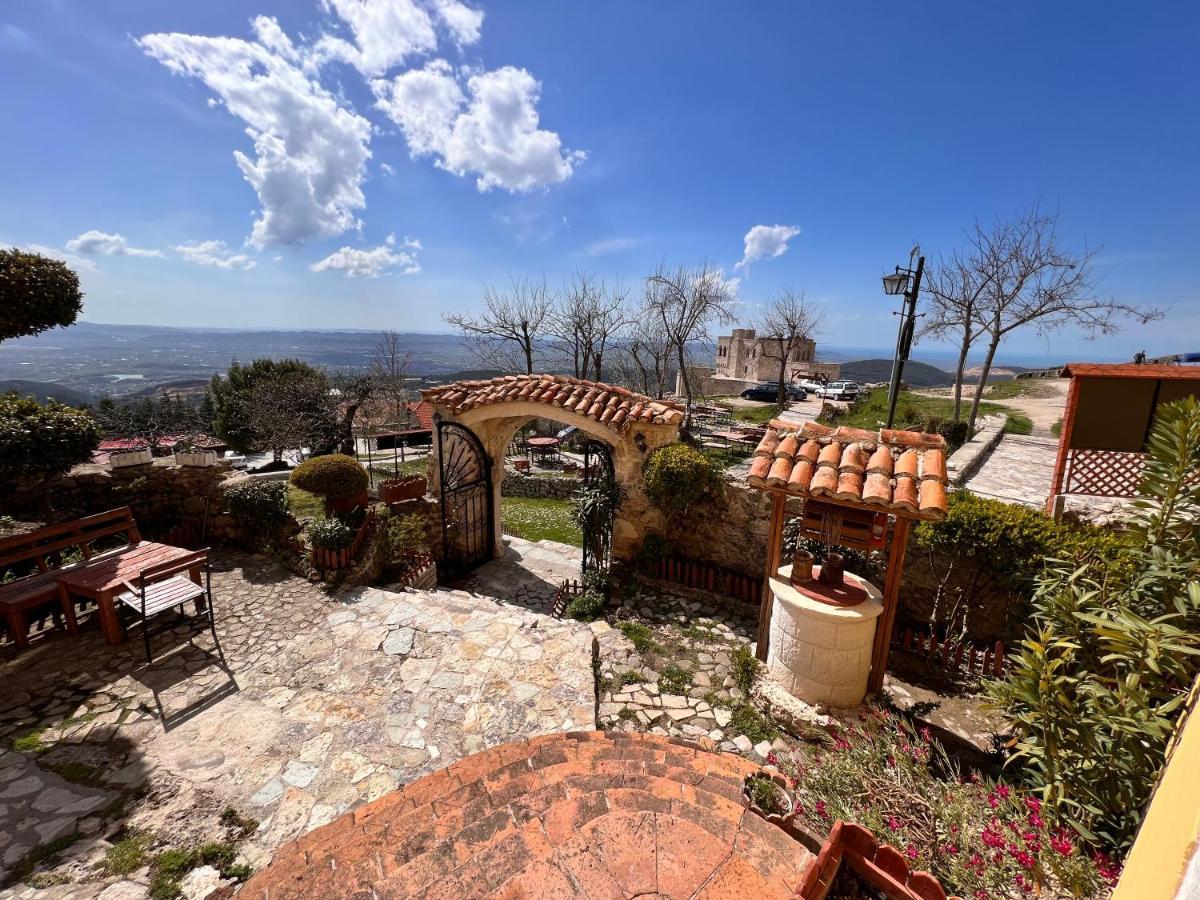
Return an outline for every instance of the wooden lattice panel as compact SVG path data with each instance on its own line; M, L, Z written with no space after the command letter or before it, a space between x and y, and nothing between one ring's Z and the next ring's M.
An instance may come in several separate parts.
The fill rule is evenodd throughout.
M1064 493L1118 498L1135 496L1145 461L1145 454L1137 452L1077 449L1070 451Z

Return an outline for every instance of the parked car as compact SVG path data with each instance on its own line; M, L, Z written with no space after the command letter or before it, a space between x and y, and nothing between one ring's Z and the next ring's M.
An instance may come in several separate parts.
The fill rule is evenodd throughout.
M779 386L777 382L763 382L745 390L740 395L743 399L769 402L777 400L778 396ZM791 384L785 384L785 390L790 400L798 401L807 400L807 393L802 386Z
M860 387L857 382L847 381L834 381L824 386L820 392L820 396L825 399L849 401L854 401L857 397L860 391Z
M826 383L816 379L805 379L800 381L800 386L807 392L819 396Z

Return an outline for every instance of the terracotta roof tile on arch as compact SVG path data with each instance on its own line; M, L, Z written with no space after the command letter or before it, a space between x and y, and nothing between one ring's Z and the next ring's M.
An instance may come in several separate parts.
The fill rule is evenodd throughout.
M791 494L829 500L920 519L941 520L947 512L947 479L945 441L940 435L884 429L878 432L807 422L800 426L779 420L772 420L754 455L747 478L753 487L781 490Z
M455 413L462 413L477 407L512 402L537 402L557 407L591 419L623 432L636 423L683 424L684 412L679 404L636 394L622 387L559 375L535 374L506 376L485 380L460 381L424 390L421 397L426 401L448 407Z

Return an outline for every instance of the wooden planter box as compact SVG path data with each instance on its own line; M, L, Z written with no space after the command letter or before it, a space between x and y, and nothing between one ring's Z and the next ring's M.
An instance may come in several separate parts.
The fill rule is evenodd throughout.
M112 469L150 464L152 460L152 454L149 448L117 451L110 454L109 461Z
M374 517L374 509L369 509L350 546L336 550L316 547L311 547L311 559L315 568L324 571L348 568L358 556L372 524Z
M381 501L391 504L419 498L425 495L427 488L426 477L419 475L413 475L402 478L390 479L380 482L379 487L379 493Z
M217 452L210 450L197 450L193 451L175 451L174 460L177 465L191 467L207 467L215 465L218 460Z
M404 587L420 590L432 590L437 588L437 574L436 563L431 557L423 556L418 559L399 577L395 583Z
M325 509L327 514L344 513L351 512L359 507L366 507L370 505L370 499L368 494L365 490L362 494L357 497L348 498L328 499L325 500Z

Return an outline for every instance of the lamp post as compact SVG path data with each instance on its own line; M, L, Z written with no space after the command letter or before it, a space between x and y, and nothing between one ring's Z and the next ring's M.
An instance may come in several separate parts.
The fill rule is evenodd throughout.
M923 255L919 257L915 270L911 268L912 258L910 254L909 267L896 266L894 273L882 276L882 281L885 295L904 295L905 302L902 311L889 392L888 412L885 428L893 428L896 406L904 367L910 351L914 332L916 304L920 288L925 260ZM913 256L918 251L914 248Z

